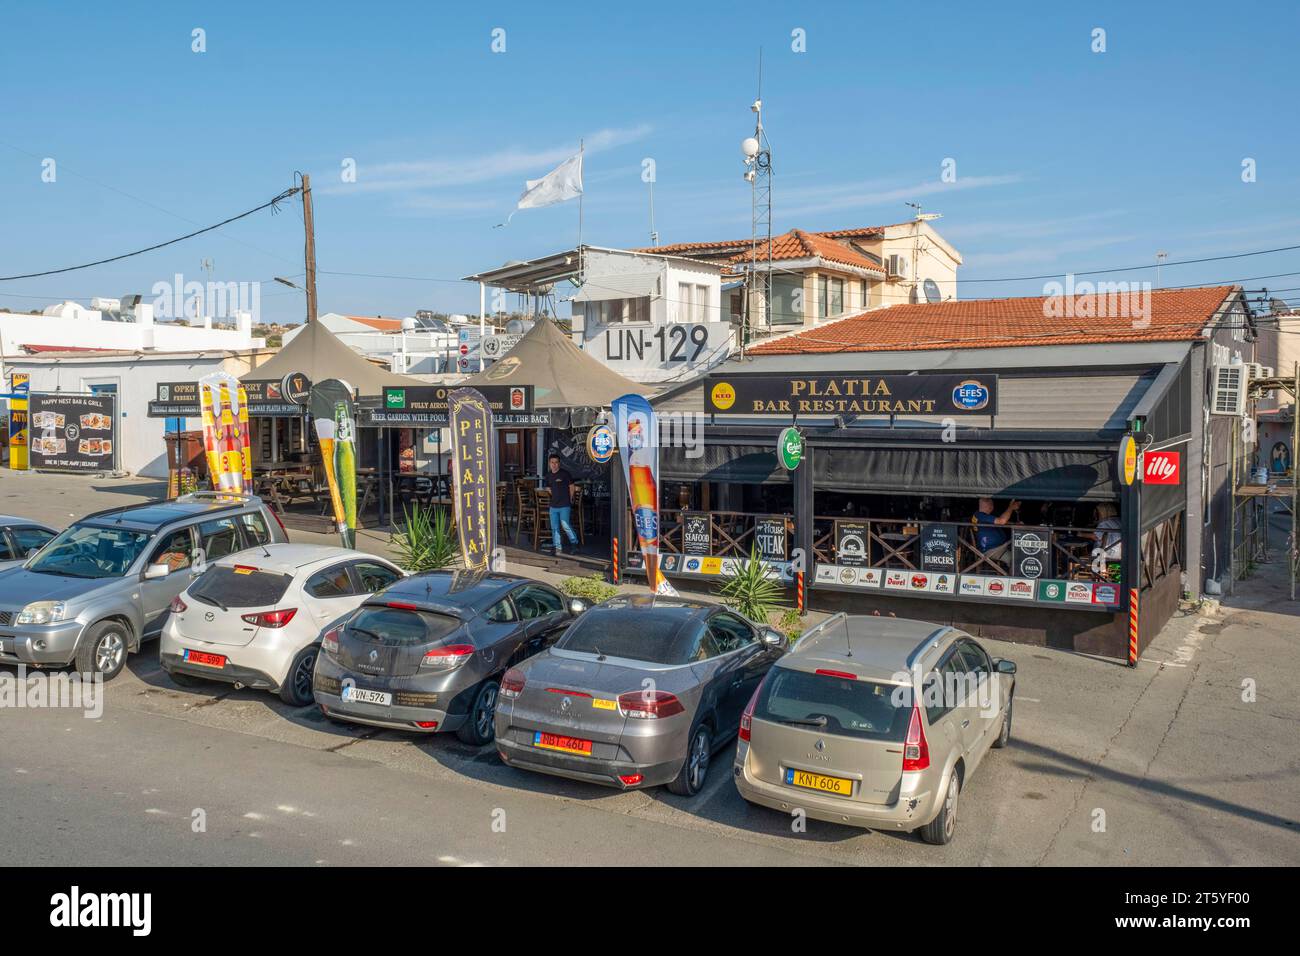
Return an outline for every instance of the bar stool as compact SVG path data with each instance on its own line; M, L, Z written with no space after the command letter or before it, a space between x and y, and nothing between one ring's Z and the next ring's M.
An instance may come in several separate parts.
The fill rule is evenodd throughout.
M520 532L530 533L534 540L534 549L536 545L536 529L538 514L535 489L528 483L519 479L516 483L516 492L518 513L515 527L514 540L517 545Z

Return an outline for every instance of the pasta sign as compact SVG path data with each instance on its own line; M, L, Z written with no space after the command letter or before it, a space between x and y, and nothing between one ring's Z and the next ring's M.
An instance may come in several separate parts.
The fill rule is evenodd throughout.
M454 490L455 512L462 554L467 570L485 570L489 568L494 544L495 506L492 453L492 411L486 398L475 389L461 388L451 392L448 398L454 462Z

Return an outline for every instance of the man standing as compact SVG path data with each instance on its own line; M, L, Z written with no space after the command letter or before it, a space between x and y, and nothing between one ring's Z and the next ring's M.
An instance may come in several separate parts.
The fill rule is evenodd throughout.
M558 454L551 454L548 461L548 471L544 479L546 487L550 493L549 516L555 555L562 555L560 531L562 527L572 548L577 545L577 538L571 526L571 513L572 491L575 486L571 473L561 467L561 462Z

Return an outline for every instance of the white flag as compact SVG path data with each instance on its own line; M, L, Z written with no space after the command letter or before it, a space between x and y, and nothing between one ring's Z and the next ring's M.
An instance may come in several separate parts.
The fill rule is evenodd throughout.
M582 153L580 152L561 164L541 179L526 181L526 186L517 203L517 209L543 207L576 198L582 194Z

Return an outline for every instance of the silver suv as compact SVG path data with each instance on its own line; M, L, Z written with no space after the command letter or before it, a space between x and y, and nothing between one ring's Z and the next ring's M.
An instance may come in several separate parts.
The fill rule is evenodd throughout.
M128 652L137 651L144 640L158 637L172 601L201 571L205 562L260 544L288 541L282 524L259 497L200 492L175 499L106 510L87 516L57 535L22 565L0 570L0 663L58 667L74 663L79 672L111 679L121 671Z
M953 839L960 792L990 748L1004 747L1010 738L1016 667L1013 661L994 659L969 635L950 627L901 619L837 614L804 636L769 672L742 716L734 772L736 786L746 801L790 813L798 809L816 819L873 829L918 830L925 841L944 845Z

